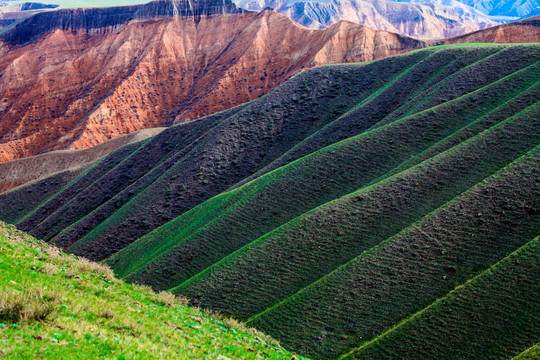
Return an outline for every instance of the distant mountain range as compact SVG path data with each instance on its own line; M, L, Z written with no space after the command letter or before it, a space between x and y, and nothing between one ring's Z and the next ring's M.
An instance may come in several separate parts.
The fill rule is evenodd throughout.
M524 18L540 14L540 1L536 0L461 0L459 1L474 8L484 13L494 16L514 16Z
M365 25L372 28L390 31L417 37L430 38L439 38L459 35L491 26L498 22L505 22L533 16L540 14L540 8L538 0L501 1L458 0L429 0L421 1L399 0L316 0L312 1L294 0L236 0L235 3L240 7L252 10L260 10L268 6L287 15L297 22L310 28L323 28L342 20L346 20Z
M481 0L422 0L418 1L406 0L390 0L396 2L411 3L415 2L445 5L453 7L459 12L470 12L471 8L476 10L482 14L491 16L495 19L499 18L499 20L504 21L512 20L534 16L540 14L540 2L537 0Z
M295 21L309 28L318 29L324 28L344 19L373 28L423 38L440 38L460 35L495 25L497 23L512 21L540 14L539 0L495 1L467 0L425 0L421 1L401 0L317 0L310 1L300 0L235 0L236 5L245 9L259 11L269 7L288 16ZM0 29L30 15L60 6L61 8L133 5L145 3L145 0L125 0L112 3L101 0L92 1L74 0L45 0L40 3L32 3L19 0L0 2Z
M455 2L439 4L396 2L384 0L321 0L309 1L265 0L240 0L235 3L240 7L252 10L259 10L270 7L281 13L285 14L302 25L315 29L324 28L342 20L346 20L361 24L376 29L380 29L422 38L440 38L460 35L469 32L495 25L498 19L494 18L461 3Z

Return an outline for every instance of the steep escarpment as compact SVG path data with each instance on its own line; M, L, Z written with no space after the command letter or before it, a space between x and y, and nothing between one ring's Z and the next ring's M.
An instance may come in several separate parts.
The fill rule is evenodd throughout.
M373 60L424 47L422 41L345 22L321 31L312 31L297 25L285 16L271 11L259 13L224 13L199 17L183 16L131 21L111 31L109 27L91 30L82 29L75 31L59 28L26 45L0 44L0 161L7 161L53 150L86 148L140 129L164 126L191 120L256 99L301 71L315 65ZM92 14L112 10L89 9L85 10L64 10ZM59 14L51 12L38 15L45 18Z
M540 174L540 45L451 45L433 47L364 64L327 65L302 72L262 98L204 118L170 127L146 142L123 146L68 182L52 176L0 195L0 217L74 254L107 262L121 278L189 297L195 304L235 316L281 340L287 348L317 359L350 358L508 359L530 350L539 340L537 265L540 222L538 178ZM47 197L35 192L41 184L52 188Z

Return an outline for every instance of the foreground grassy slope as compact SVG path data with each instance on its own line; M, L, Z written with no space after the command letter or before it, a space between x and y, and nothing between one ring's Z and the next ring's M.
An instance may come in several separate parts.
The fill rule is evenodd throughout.
M532 360L540 358L540 343L537 343L537 344L531 347L523 352L517 356L512 359L514 360Z
M196 359L254 358L291 359L292 355L280 348L276 342L263 334L230 320L216 318L211 314L181 304L169 293L155 293L147 287L130 285L117 280L109 269L83 259L60 253L57 249L36 240L8 225L0 222L0 267L2 274L0 281L0 357L17 358L78 359L83 353L85 358L145 359L156 358Z

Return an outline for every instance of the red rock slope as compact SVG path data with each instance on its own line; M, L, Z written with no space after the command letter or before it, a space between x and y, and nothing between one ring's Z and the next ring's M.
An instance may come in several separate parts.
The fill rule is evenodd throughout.
M373 60L423 47L425 42L383 31L377 31L347 22L342 22L324 30L309 30L296 24L283 15L268 10L261 13L244 12L194 16L166 17L130 21L124 24L98 28L50 31L23 45L11 42L0 43L0 162L60 149L82 149L143 128L165 126L198 118L258 98L304 68L324 64Z

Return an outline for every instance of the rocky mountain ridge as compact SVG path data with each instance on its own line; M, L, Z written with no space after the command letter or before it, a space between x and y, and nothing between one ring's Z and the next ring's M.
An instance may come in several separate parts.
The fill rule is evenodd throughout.
M18 44L27 43L37 39L47 33L60 29L66 31L83 31L90 32L108 28L116 28L131 21L139 21L167 17L193 17L196 21L200 21L201 16L221 14L245 13L245 10L237 8L234 4L226 0L171 1L167 0L154 0L147 4L106 8L78 9L62 9L49 13L39 13L19 23L11 30L0 35L0 40L6 43L13 43Z

